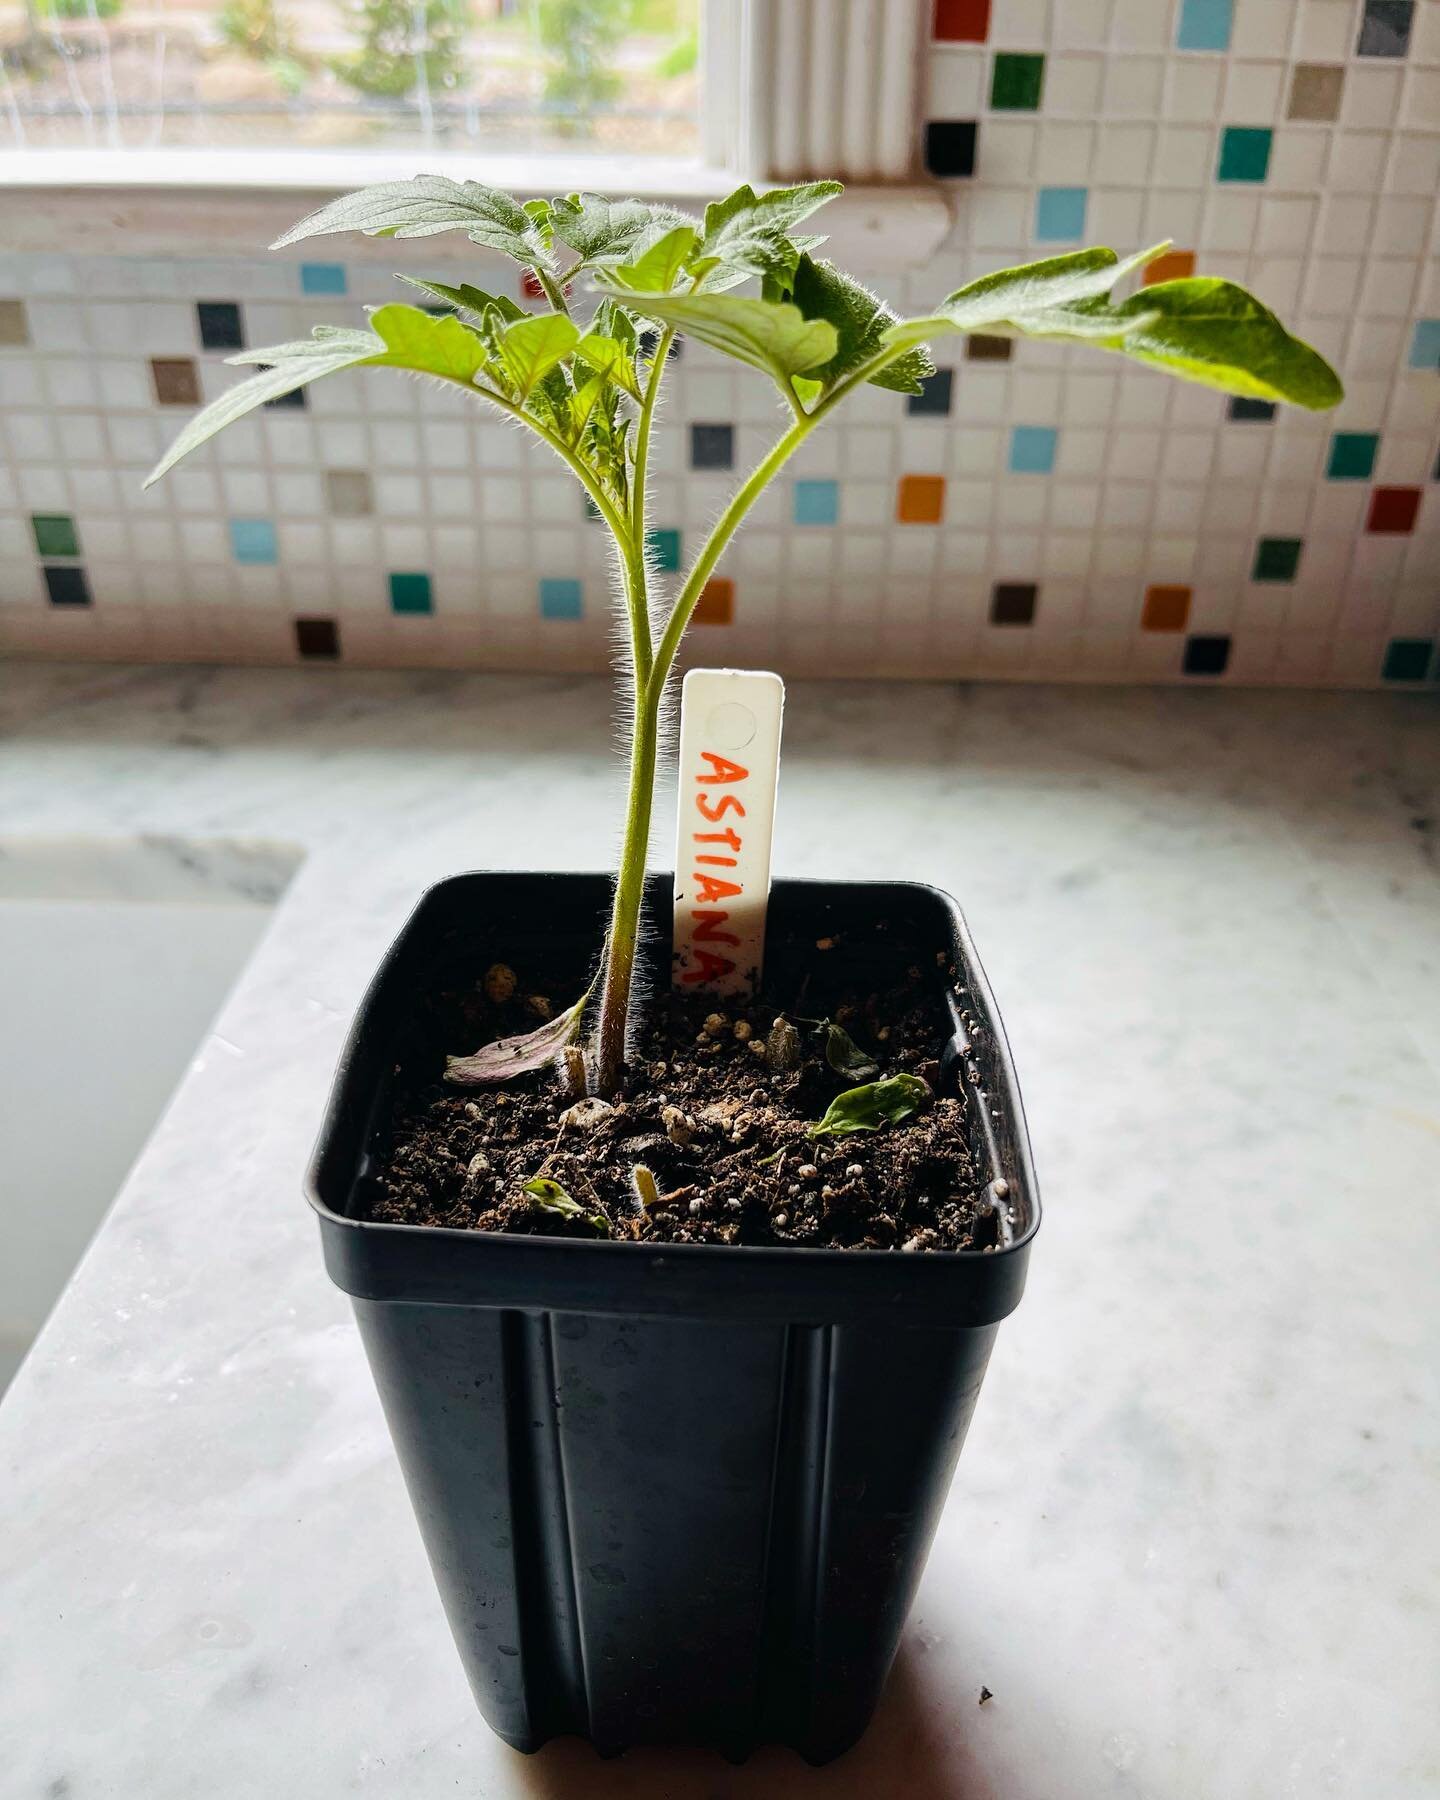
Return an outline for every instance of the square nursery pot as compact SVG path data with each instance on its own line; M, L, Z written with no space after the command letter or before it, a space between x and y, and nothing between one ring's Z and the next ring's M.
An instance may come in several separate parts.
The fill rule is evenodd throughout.
M604 876L476 873L449 879L426 894L372 981L342 1057L308 1186L330 1275L350 1296L452 1630L483 1716L510 1745L532 1752L557 1733L585 1736L604 1754L655 1741L707 1745L738 1761L760 1743L783 1742L816 1764L837 1756L860 1738L876 1706L927 1556L1000 1321L1018 1304L1039 1211L1021 1104L998 1016L957 906L937 889L911 884L778 881L772 891L769 967L815 957L815 939L887 920L887 938L921 961L945 951L960 971L940 1085L964 1095L972 1149L1000 1187L992 1249L952 1253L594 1242L366 1222L351 1215L418 992L462 938L476 944L476 979L490 961L573 944L577 992L603 930L610 890ZM657 920L669 905L670 877L652 876L649 900Z

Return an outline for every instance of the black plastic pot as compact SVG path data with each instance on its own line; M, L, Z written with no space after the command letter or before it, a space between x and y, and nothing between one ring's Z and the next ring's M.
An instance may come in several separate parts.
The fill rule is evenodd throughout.
M533 946L573 943L578 969L593 952L609 900L603 876L471 873L427 892L374 978L342 1058L309 1183L330 1274L352 1300L455 1639L484 1717L509 1744L530 1752L558 1733L586 1736L605 1754L647 1741L710 1745L737 1760L765 1741L786 1743L816 1764L837 1756L862 1735L878 1699L928 1552L1000 1321L1018 1304L1039 1210L1019 1096L998 1018L959 911L946 895L918 884L777 882L770 907L770 959L881 918L916 961L946 950L963 972L942 1080L966 1096L973 1147L1002 1181L1000 1246L986 1253L943 1254L593 1242L370 1223L348 1216L416 995L433 976L439 946L466 930L511 961ZM670 878L653 877L652 905L665 906Z

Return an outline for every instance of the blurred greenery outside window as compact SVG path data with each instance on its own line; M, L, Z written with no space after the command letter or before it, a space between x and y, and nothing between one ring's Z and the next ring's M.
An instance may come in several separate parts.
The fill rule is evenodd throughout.
M73 148L78 146L464 150L695 158L699 155L699 0L0 0L0 148Z

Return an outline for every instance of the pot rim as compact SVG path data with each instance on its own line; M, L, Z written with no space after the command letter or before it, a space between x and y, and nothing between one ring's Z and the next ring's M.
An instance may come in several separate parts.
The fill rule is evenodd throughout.
M821 1271L870 1265L893 1274L899 1251L780 1245L653 1244L633 1240L587 1239L473 1231L465 1228L358 1219L333 1209L321 1195L328 1149L346 1097L372 1011L404 946L434 898L458 882L523 877L610 883L609 871L563 871L479 870L457 872L425 887L378 966L358 1005L336 1066L317 1140L306 1167L305 1198L328 1232L343 1230L358 1240L463 1244L472 1258L479 1242L498 1259L512 1254L512 1247L524 1248L524 1260L581 1256L680 1263L698 1269L741 1261L749 1267L801 1267ZM1008 1243L992 1248L946 1251L903 1260L912 1266L1024 1262L1042 1217L1024 1114L1010 1050L989 984L957 901L946 891L920 881L802 879L781 877L772 886L787 890L887 890L924 894L943 905L964 954L968 989L977 997L990 1040L995 1079L989 1084L1008 1110L1013 1140L1014 1169L1002 1170L989 1108L970 1109L980 1119L993 1178L1003 1173L1013 1182L1017 1175L1029 1218ZM669 870L647 875L647 889L673 881Z

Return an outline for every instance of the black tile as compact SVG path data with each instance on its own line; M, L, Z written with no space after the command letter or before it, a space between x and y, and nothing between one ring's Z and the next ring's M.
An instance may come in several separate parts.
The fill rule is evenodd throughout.
M999 626L1028 626L1033 624L1038 600L1038 586L1032 583L999 583L993 587L990 623Z
M922 378L923 393L907 395L907 413L913 416L948 416L952 409L953 371L949 369L939 369L934 374Z
M965 350L967 361L1011 361L1014 340L1008 337L981 333L971 333L965 338Z
M1233 421L1245 421L1264 422L1273 420L1276 416L1277 408L1275 404L1256 399L1237 396L1232 396L1229 401L1228 418Z
M691 467L698 470L728 470L734 467L734 427L727 423L695 423L690 427L691 447Z
M304 388L297 387L289 392L263 403L263 410L279 409L305 409L307 405L307 398ZM257 365L257 372L273 365Z
M42 565L43 574L48 592L49 603L54 606L90 607L93 603L84 568L75 566Z
M1190 636L1186 641L1183 663L1183 673L1195 675L1221 675L1227 668L1231 644L1230 636L1202 636Z
M644 328L637 335L637 351L641 357L648 360L653 354L658 344L660 334L658 328ZM668 360L677 360L681 354L682 338L678 336L672 340L668 354Z
M978 126L976 121L931 120L925 126L924 162L928 172L941 178L960 178L972 176L975 172Z
M338 660L340 649L337 623L332 618L297 618L294 623L297 651L302 658Z
M200 301L195 304L202 346L208 350L231 350L245 347L240 305L232 302Z

